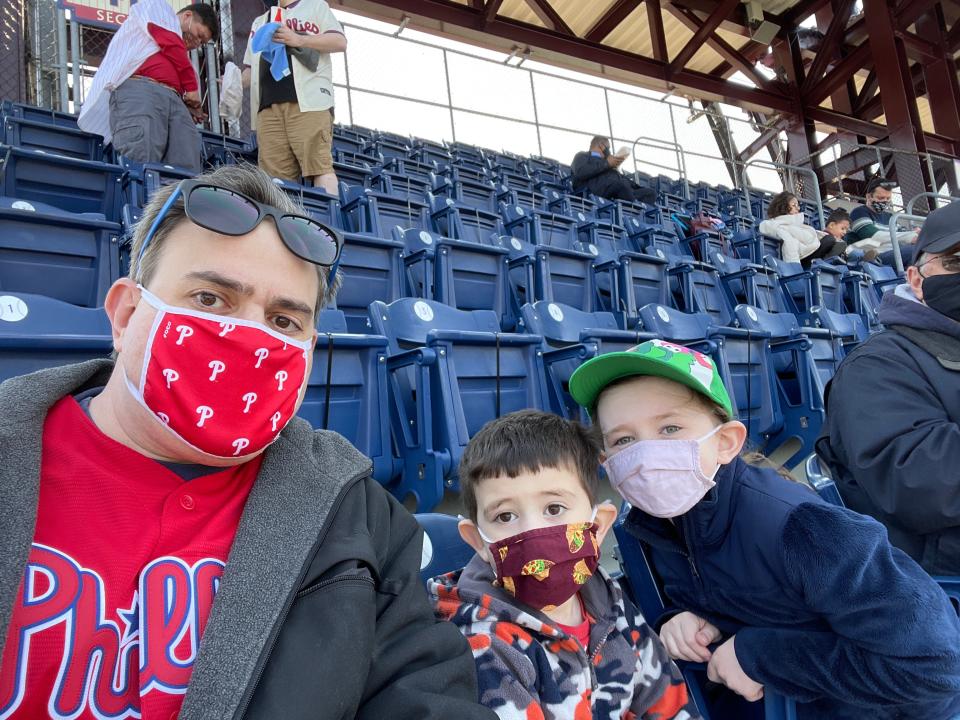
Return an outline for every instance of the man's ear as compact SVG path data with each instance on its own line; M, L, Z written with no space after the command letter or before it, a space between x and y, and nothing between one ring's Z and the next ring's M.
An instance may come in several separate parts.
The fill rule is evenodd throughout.
M906 277L908 285L916 298L921 302L923 302L922 284L924 279L920 272L916 266L911 265L906 268Z
M718 441L717 458L719 463L726 464L734 460L740 453L746 441L747 435L747 430L743 423L736 421L730 421L721 426L717 433Z
M594 522L598 525L597 536L598 544L602 544L603 540L611 528L618 515L618 510L616 506L608 501L598 503Z
M491 560L487 544L480 535L479 531L475 523L468 519L464 518L459 521L458 528L461 538L475 550L478 555L487 562Z
M123 336L140 299L141 295L136 283L128 278L119 278L110 288L105 298L104 308L111 323L114 349L117 353L121 352Z

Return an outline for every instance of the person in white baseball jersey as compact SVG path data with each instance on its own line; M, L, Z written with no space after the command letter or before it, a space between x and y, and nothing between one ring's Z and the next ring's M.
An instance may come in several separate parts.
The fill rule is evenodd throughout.
M331 54L346 51L347 41L342 27L324 0L278 0L278 4L254 20L244 61L244 83L251 88L251 124L257 133L260 167L273 177L296 181L309 178L314 185L336 195L338 190L331 152L334 103ZM257 52L251 47L258 32L270 33L274 30L267 40L271 50ZM277 71L278 62L267 54L284 50L286 57L278 65L288 67L288 72Z

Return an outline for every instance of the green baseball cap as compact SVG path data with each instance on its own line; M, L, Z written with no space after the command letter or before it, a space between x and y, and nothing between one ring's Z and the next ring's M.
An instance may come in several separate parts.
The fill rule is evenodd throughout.
M569 380L569 390L574 400L593 414L598 396L605 387L619 379L632 376L658 376L683 384L700 393L725 409L731 418L735 415L729 396L714 362L710 357L686 347L655 339L644 342L626 351L606 353L589 360L576 369Z

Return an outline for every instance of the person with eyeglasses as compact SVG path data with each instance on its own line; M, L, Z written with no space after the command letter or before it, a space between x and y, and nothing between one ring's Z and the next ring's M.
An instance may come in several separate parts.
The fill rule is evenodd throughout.
M878 316L885 329L871 337L845 358L826 391L826 419L816 450L831 469L845 503L854 510L871 515L886 525L891 541L933 575L960 575L960 201L929 213L919 234L905 282L884 296Z
M114 282L104 304L113 329L115 357L48 369L0 385L1 498L0 635L5 641L0 670L0 716L14 719L39 717L189 719L493 718L477 701L475 667L467 643L452 625L436 621L419 577L422 534L415 519L371 477L371 462L335 432L316 431L296 416L311 377L318 312L336 295L342 237L306 214L255 167L234 165L158 191L147 206L133 237L129 275Z

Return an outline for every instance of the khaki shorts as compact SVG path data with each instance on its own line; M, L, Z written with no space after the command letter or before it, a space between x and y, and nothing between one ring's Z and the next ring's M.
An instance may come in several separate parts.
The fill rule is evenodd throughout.
M272 176L296 182L302 177L308 178L334 172L331 150L332 142L332 114L330 110L302 112L297 103L282 103L273 105L260 111L257 117L257 137L259 152L259 167Z

